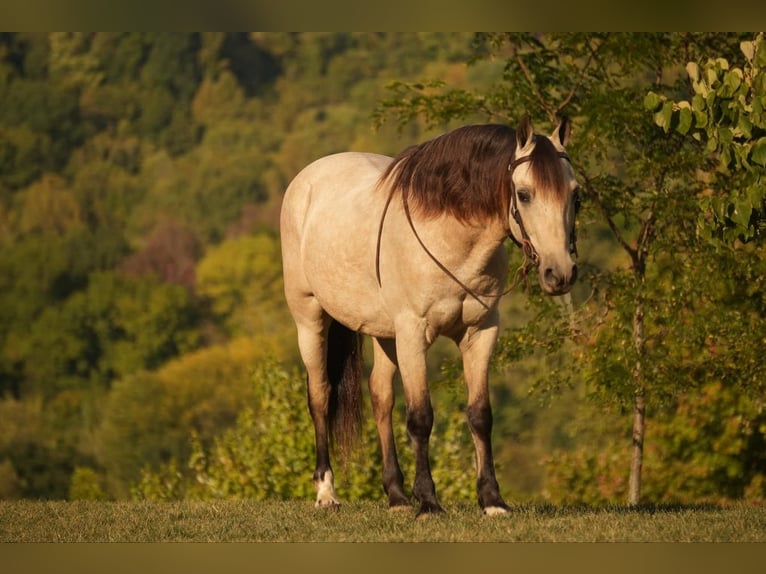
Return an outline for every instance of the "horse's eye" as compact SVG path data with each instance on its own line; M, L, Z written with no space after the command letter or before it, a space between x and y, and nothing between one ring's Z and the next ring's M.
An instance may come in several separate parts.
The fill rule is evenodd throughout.
M524 189L522 189L518 191L518 198L520 202L525 203L529 203L531 200L531 194L528 190Z

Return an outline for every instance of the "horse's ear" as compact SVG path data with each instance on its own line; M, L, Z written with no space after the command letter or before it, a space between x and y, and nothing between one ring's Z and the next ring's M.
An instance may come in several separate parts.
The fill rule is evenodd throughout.
M553 141L559 143L563 147L567 146L570 138L571 130L571 121L567 116L563 116L558 126L555 130L551 138Z
M524 149L532 144L534 134L530 118L529 116L525 116L517 128L516 133L516 143L518 149Z

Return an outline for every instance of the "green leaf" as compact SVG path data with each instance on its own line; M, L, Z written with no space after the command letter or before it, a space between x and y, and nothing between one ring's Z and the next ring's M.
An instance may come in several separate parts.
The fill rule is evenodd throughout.
M748 61L752 61L755 54L755 46L754 42L750 41L744 41L740 43L740 48L745 57Z
M756 53L754 59L754 65L758 67L762 67L766 66L766 41L761 40L761 41L756 42Z
M705 79L708 85L711 87L716 83L717 79L717 73L715 68L709 66L705 70Z
M763 137L757 140L751 149L750 160L754 163L764 166L766 166L766 137Z
M760 185L756 184L748 187L747 190L747 196L748 200L752 206L760 206L763 202L766 195L766 190Z
M644 98L644 108L649 111L654 111L658 108L662 101L662 97L655 93L650 91L646 95Z
M742 137L748 140L752 137L752 124L747 114L743 113L739 117L737 122L736 131L737 135Z
M742 79L743 75L741 70L736 68L724 74L723 82L725 95L730 96L734 95L737 91L742 83Z
M749 201L742 199L735 202L733 211L731 212L730 219L741 227L745 228L749 227L750 218L752 213L752 206Z
M694 82L699 82L699 65L695 62L689 62L686 66L687 72L690 78Z
M676 128L678 132L685 135L688 132L692 125L693 114L690 108L685 107L680 109L679 116L679 120L677 128Z
M715 63L718 68L722 70L728 70L729 68L729 63L727 59L720 57L715 59Z
M662 106L662 107L654 116L654 120L657 125L662 128L667 133L669 130L671 125L673 113L673 102L666 101Z
M705 111L707 106L706 107L706 102L704 97L699 94L695 94L692 99L691 104L693 111Z

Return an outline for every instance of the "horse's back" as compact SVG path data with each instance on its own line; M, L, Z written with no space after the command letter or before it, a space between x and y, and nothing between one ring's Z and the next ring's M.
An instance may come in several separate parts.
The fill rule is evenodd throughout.
M281 215L281 235L286 296L293 312L308 297L319 302L325 311L351 328L358 330L371 321L364 310L379 312L372 303L377 295L377 286L375 278L375 239L386 194L376 188L379 178L392 159L384 155L354 152L345 152L320 158L307 166L292 181L285 192ZM349 304L354 297L360 300L355 304Z

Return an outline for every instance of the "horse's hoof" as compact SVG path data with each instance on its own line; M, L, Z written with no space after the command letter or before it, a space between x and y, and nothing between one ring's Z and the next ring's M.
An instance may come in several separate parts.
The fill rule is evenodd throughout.
M510 512L510 508L505 505L501 506L488 506L483 509L483 514L487 516L495 516L507 514Z
M327 509L331 509L335 510L340 508L340 503L337 499L333 498L327 498L325 499L317 499L315 503L315 508Z
M419 520L424 520L429 518L440 514L444 514L444 509L437 503L423 503L420 508L416 517Z
M408 503L397 503L395 504L390 504L388 510L391 512L397 512L406 511L411 509L411 505Z
M396 510L407 509L411 508L411 502L409 498L402 493L389 493L388 501L388 505L390 510Z

